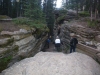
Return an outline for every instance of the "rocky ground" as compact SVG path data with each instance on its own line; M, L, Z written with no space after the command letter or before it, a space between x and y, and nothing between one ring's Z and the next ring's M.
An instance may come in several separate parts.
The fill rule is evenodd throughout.
M91 47L96 48L99 50L100 39L99 41L100 37L100 30L95 29L88 27L88 26L87 22L82 19L83 20L76 20L69 22L65 22L64 26L65 25L67 25L69 28L70 32L71 34L71 32L76 34L79 41L83 44L87 45Z
M22 25L18 26L20 25L15 25L13 22L4 20L5 21L0 21L0 72L6 68L9 67L15 63L27 57L33 56L42 49L42 45L46 39L48 37L45 35L43 36L38 39L34 36L36 35L32 35L31 30L29 26Z
M14 31L18 31L20 29L16 24L15 26L13 22L0 22L0 29L3 31L9 31L13 32Z
M11 46L7 45L4 49L4 47L1 47L0 50L1 55L0 56L1 58L9 54L6 52L10 51L10 54L14 56L16 55L16 58L13 57L13 59L16 59L18 55L22 58L26 58L24 57L30 54L34 55L41 50L41 48L44 43L44 42L47 38L48 37L41 38L37 40L34 38L35 37L28 34L27 36L26 34L31 32L28 32L28 30L24 29L22 29L18 26L14 26L13 23L6 23L8 22L4 23L2 21L0 25L1 29L1 35L5 35L5 34L8 35L8 34L11 36L5 36L6 37L2 36L0 36L0 45L7 43L8 45L9 41L8 41L13 35L13 41L10 41ZM90 42L91 41L91 37L94 38L94 36L99 36L99 31L97 32L94 31L96 30L93 30L87 27L86 22L82 21L76 21L76 20L69 22L65 22L61 27L61 32L59 36L63 42L64 44L62 50L63 53L67 53L68 55L69 51L69 47L70 35L68 35L72 32L76 33L79 36L78 39L80 43L86 42ZM83 57L81 58L81 54L78 54L77 53L73 55L70 55L69 54L68 58L72 58L73 57L69 57L70 56L76 57L72 59L73 60L69 59L70 60L66 61L65 62L68 63L70 62L71 64L69 65L72 65L68 67L67 72L64 71L60 69L59 70L57 66L62 66L60 65L53 65L56 67L56 71L51 70L48 70L45 66L44 70L42 66L43 71L48 72L50 73L47 75L51 74L60 75L58 74L63 75L65 75L61 72L64 72L66 74L71 74L71 71L70 73L66 73L68 72L72 70L71 67L72 69L72 67L77 64L78 63L81 67L78 67L78 69L77 71L75 66L72 72L72 74L81 75L81 74L84 75L99 75L100 73L99 74L98 70L100 71L99 69L90 69L89 67L95 68L94 67L96 66L90 65L89 66L88 68L86 64L84 68L84 64L87 62L87 61L85 62L82 60L79 62L76 61L75 61L76 63L76 64L71 63L73 61L76 60L77 57L80 59L78 60L82 59ZM31 67L30 63L33 62L34 63L36 62L31 61L35 59L33 59L30 60L28 60L32 62L29 63L25 64L25 61L24 64L26 65L27 65L24 69L24 67L22 68L23 67L18 67L17 69L18 70L18 68L19 68L23 69L22 70L18 72L19 71L16 72L16 67L15 69L14 66L12 72L11 71L10 73L11 69L6 70L0 75L13 75L15 72L19 74L20 75L22 75L34 74L34 73L30 71L32 70L33 72L33 67ZM39 54L41 55L36 57L43 57L43 58L40 58L42 59L46 59L48 58L44 58L46 57L48 57L52 55L52 52L56 53L53 55L57 55L60 59L59 55L60 56L63 56L63 54L58 54L61 53L61 52L58 53L54 47L54 45L51 41L49 49L46 46L45 51L45 53ZM45 75L46 73L45 74L41 72L39 71L41 70L34 69L35 73L36 72L35 75L39 75L38 73L40 72L40 75L41 75L41 74ZM32 64L35 68L39 68L37 66L37 64ZM83 53L85 52L78 49L76 50L79 52ZM81 68L89 69L88 73L86 72L88 71L86 71ZM94 64L95 61L93 59L92 64L97 65L96 63ZM52 64L57 64L55 63L50 63L48 64L47 62L47 65ZM20 33L24 33L25 35L19 35ZM13 65L11 64L16 62L12 62L8 65ZM56 59L55 56L53 58L55 61ZM83 64L81 64L80 62L84 62L85 63ZM54 33L57 34L55 29ZM38 62L42 62L41 61L40 59L39 60ZM90 37L90 34L94 34L92 35ZM90 63L91 65L91 62L90 61L92 61L92 60L89 61ZM92 55L95 55L96 53L94 50L95 54ZM47 53L50 52L51 52L51 54ZM89 59L92 59L92 58L89 57ZM60 60L58 59L57 59L58 62ZM48 60L46 61L45 62L50 61L49 60ZM50 68L52 69L53 67L48 68L50 69ZM69 66L67 65L65 64L65 66ZM55 34L54 39L56 36ZM38 59L38 58L36 58L37 61ZM16 66L19 66L17 65L19 64L15 65ZM9 46L10 50L8 48ZM54 61L50 60L52 62ZM64 61L62 59L63 63ZM82 72L83 70L85 72ZM93 73L91 72L92 70L93 72ZM17 47L17 51L16 48L16 47ZM15 52L12 51L14 50ZM80 56L79 58L78 55ZM26 70L26 67L28 67L27 68ZM69 69L68 71L69 67L70 69L70 70ZM6 40L5 38L7 38ZM16 45L18 46L14 46ZM2 54L3 52L3 56ZM17 52L17 56L16 54ZM33 58L35 58L34 56ZM19 65L21 65L20 63ZM75 69L75 73L74 71ZM80 71L81 69L82 71ZM26 73L27 70L27 74ZM99 37L98 38L99 40ZM33 51L35 52L32 52ZM1 64L2 66L2 63ZM40 65L39 66L40 68ZM94 70L96 71L93 71Z
M86 55L79 53L73 53L69 54L57 53L56 52L54 53L50 52L52 53L48 52L41 52L39 53L33 57L25 59L19 62L18 62L11 67L3 71L0 75L100 75L100 65L96 62L90 57Z

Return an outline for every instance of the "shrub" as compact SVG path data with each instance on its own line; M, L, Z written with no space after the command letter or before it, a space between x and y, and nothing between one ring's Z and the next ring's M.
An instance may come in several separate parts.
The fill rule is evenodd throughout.
M83 11L85 12L81 12L80 11L79 16L84 17L90 16L89 12Z
M92 28L92 27L96 27L97 25L97 21L93 20L93 21L88 20L88 26Z
M13 22L18 25L26 25L31 26L37 28L43 28L47 25L44 24L45 22L41 20L34 20L34 21L27 18L15 18L17 19L13 19Z
M58 24L61 20L65 19L65 15L62 16L57 18L57 22Z
M28 18L17 18L13 19L13 21L15 24L22 25L29 25L30 21Z
M48 33L49 30L47 26L46 25L44 20L34 20L34 21L27 18L17 18L13 20L14 23L18 25L26 25L30 27L34 27L34 28L38 29L38 32L41 33L44 31L47 31Z
M5 69L6 69L9 62L11 61L12 57L13 56L10 56L2 58L0 60L0 72Z
M4 29L0 28L0 32Z
M10 18L8 16L4 15L0 15L0 20Z

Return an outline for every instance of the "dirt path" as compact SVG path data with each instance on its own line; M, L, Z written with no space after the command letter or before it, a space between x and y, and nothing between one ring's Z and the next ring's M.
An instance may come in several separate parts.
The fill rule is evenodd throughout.
M50 41L49 47L48 49L46 45L45 50L45 52L57 52L57 50L55 48L53 43L51 42ZM81 50L76 48L76 52L82 53L85 54L87 54ZM68 55L70 52L70 50L68 50L67 53Z
M50 42L49 47L48 49L46 45L45 49L45 52L57 52L55 49L54 44L51 42Z

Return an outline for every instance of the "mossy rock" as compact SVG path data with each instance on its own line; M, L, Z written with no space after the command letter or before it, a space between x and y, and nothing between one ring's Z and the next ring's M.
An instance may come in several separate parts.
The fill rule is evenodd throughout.
M0 57L3 57L9 55L13 55L17 53L19 49L19 46L15 45L14 46L9 48L0 55Z
M14 54L16 54L18 52L19 49L19 46L16 45L12 47L12 49L9 49L3 53L1 57L3 57L3 58L0 59L0 73L3 70L7 68L8 63L10 63L11 60L12 60ZM4 57L3 56L4 56Z
M5 69L6 69L9 62L11 61L12 57L11 55L0 59L0 72Z
M19 48L18 44L17 46L16 44L12 49L12 51L17 52L18 52Z
M57 18L57 22L58 24L61 20L65 19L66 15L64 15Z
M10 18L8 16L4 15L0 15L0 20Z
M2 48L7 46L13 43L14 42L14 38L12 38L8 39L5 43L1 44L0 43L0 47L2 47Z

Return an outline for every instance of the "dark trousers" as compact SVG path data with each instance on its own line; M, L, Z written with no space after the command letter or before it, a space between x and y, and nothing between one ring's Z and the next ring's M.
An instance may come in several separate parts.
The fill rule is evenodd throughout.
M56 43L55 46L55 47L58 52L62 51L60 49L60 43Z
M75 52L76 47L74 46L70 46L70 53Z
M59 53L61 50L60 51L61 48L60 47L56 47L56 49Z
M47 42L46 46L47 44L47 48L49 48L49 42Z

